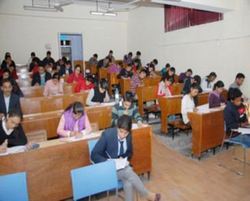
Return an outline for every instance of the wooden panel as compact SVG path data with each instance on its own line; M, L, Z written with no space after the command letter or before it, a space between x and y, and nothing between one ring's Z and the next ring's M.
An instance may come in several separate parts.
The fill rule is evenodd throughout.
M21 98L20 101L21 106L23 114L39 113L42 112L41 103L40 105L41 101L41 98L40 97L38 98Z
M144 102L152 101L157 100L157 94L158 86L156 85L154 86L147 86L139 87L136 89L136 93L138 98L138 109L141 115L144 115L144 110L143 105L144 107Z
M87 140L83 140L76 142L64 143L59 140L54 140L42 143L41 142L42 147L36 150L5 156L1 156L0 165L0 175L14 173L24 171L27 173L27 181L30 201L42 201L46 200L53 201L63 200L72 197L72 190L70 172L73 169L85 166L90 164ZM133 153L132 164L137 173L146 173L151 171L151 128L141 128L132 131L133 145L134 150Z
M180 95L182 93L183 87L184 84L182 83L175 83L171 86L173 86L173 95Z
M91 67L90 65L90 70L91 74L97 74L97 66L96 65L92 65Z
M63 97L63 108L61 109L66 109L68 106L74 102L78 101L82 103L85 107L86 103L86 101L88 94L88 92L82 92L78 93L69 95Z
M202 113L189 113L189 117L192 127L192 152L195 156L200 157L202 152L220 145L222 142L224 134L224 121L223 110L218 110L220 111L216 111L200 114Z
M108 73L107 68L100 68L98 73L99 79L99 80L102 79L107 79L107 75Z
M76 65L80 65L81 66L81 70L83 73L84 69L84 61L80 60L75 60L74 62L73 60L73 64L74 68Z
M120 79L120 84L121 92L122 96L124 96L126 92L126 91L130 91L130 87L131 83L130 84L131 80L129 79Z
M198 106L203 105L208 103L208 99L209 93L202 93L198 95Z
M119 79L117 77L118 73L108 73L107 76L109 88L109 94L112 95L112 86L114 85L118 85L119 83Z
M48 112L52 111L59 110L63 109L63 96L55 96L51 97L45 97L41 100L41 104L42 112Z

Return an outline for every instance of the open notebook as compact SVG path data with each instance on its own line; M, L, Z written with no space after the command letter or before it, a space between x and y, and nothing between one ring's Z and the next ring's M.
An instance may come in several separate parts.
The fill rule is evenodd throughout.
M246 134L250 135L250 128L238 128L238 130L237 131L243 135L248 135Z

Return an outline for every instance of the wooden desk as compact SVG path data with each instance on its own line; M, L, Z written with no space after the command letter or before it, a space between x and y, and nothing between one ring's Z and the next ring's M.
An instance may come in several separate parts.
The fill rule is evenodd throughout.
M207 150L218 146L222 143L224 135L224 120L223 109L217 109L217 112L215 109L211 110L207 113L201 113L193 112L188 114L192 127L192 154L197 157L201 158L201 153Z
M33 132L39 130L45 129L47 131L47 135L48 139L54 138L58 137L57 133L57 129L63 110L58 110L49 112L42 113L38 113L34 114L24 115L24 118L22 122L23 130L24 128L25 133ZM110 106L92 106L90 107L85 107L85 110L88 116L90 123L95 123L97 124L99 129L105 129L111 127L112 115L112 107Z
M167 97L162 97L158 99L161 111L161 132L166 134L167 132L168 134L168 124L167 119L169 115L180 114L181 112L181 101L183 96L181 95L175 95L177 96ZM198 105L208 104L208 93L202 93L198 95Z
M173 91L173 95L180 95L182 92L184 84L182 83L175 83L172 85Z
M145 86L158 86L159 82L161 81L161 77L159 76L155 76L157 77L148 77L143 80Z
M127 91L130 91L131 81L131 79L121 79L119 80L121 91L121 95L124 96Z
M147 86L139 87L136 89L136 93L138 98L138 108L139 112L143 117L144 113L144 102L153 101L157 100L158 96L157 98L157 94L158 86L156 85L154 86Z
M79 168L90 164L87 140L82 140L75 142L63 142L58 139L42 143L41 144L41 148L32 151L14 154L0 157L0 175L9 174L23 171L27 173L27 180L29 196L29 199L33 201L54 201L63 200L72 197L72 189L70 173L71 169ZM132 130L133 144L133 156L131 162L136 173L140 174L150 172L152 169L151 146L151 128L148 127Z
M112 95L112 86L114 85L118 85L119 83L119 79L117 77L118 73L107 73L107 76L109 88L109 94Z
M108 73L107 68L99 68L99 70L98 74L99 80L102 79L107 79L107 75Z
M80 101L85 106L88 93L89 92L79 92L81 93L59 95L57 96L45 97L21 98L20 101L23 114L30 114L48 112L58 110L62 110L66 108L70 104L76 101Z

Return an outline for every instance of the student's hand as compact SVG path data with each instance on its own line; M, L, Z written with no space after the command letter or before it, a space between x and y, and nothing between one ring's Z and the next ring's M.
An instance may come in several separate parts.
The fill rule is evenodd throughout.
M5 153L7 150L7 145L8 141L6 139L2 145L0 145L0 153Z
M248 126L248 122L242 122L244 123L240 123L240 127L247 127Z
M2 113L0 113L0 118L1 120L4 116L4 114Z
M193 111L194 112L198 112L198 108L194 108Z
M148 125L141 122L138 122L137 124L138 128L144 127Z

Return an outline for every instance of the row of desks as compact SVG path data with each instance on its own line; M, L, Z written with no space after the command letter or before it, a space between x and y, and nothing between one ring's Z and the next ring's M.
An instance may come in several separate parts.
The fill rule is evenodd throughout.
M73 169L85 166L90 164L88 147L87 143L88 139L84 139L76 142L66 142L59 139L58 139L40 143L40 148L31 151L4 156L0 156L0 175L9 174L23 171L27 173L27 181L28 185L29 199L33 201L46 201L44 200L54 201L63 200L72 197L72 192L70 172ZM139 174L148 173L152 171L151 140L152 135L150 127L145 127L132 130L133 146L133 155L131 163L135 172ZM90 134L89 138L95 138L100 136L101 132Z

